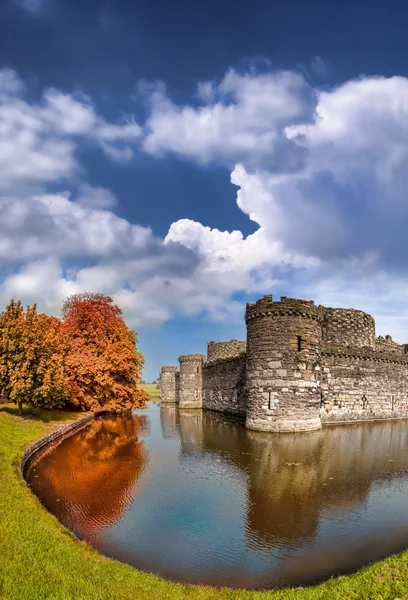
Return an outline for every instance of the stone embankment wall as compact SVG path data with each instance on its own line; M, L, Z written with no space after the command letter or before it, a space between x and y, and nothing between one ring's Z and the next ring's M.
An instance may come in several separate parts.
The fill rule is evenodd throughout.
M244 352L237 356L233 356L228 358L221 358L203 364L203 408L228 413L239 414L245 417L247 408L247 396L245 388L246 380L246 356Z
M38 440L32 444L25 450L20 463L20 469L23 476L24 477L31 462L36 454L50 444L61 440L69 436L85 427L94 419L95 415L91 413L75 421L60 426L56 429Z

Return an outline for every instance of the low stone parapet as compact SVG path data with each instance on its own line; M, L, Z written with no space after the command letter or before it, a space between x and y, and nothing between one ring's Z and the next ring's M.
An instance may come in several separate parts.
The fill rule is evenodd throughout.
M42 437L38 440L26 448L20 462L20 470L23 477L24 477L34 456L41 450L50 444L63 439L82 429L88 425L95 417L94 413L90 413L75 421L59 426L58 428Z

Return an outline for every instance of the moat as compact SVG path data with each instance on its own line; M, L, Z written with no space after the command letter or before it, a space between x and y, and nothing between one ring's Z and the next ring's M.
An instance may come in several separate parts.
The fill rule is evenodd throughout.
M366 564L408 547L408 420L346 425L325 425L322 430L305 433L271 434L247 430L242 423L208 411L182 411L173 406L150 403L148 409L135 412L132 416L101 418L48 451L30 469L27 481L46 507L67 527L105 554L139 568L176 581L254 589L312 584L338 574L351 572Z

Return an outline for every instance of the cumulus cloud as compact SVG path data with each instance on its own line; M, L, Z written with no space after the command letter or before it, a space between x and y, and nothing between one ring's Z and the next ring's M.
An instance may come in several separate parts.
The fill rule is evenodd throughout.
M175 105L160 87L152 96L152 113L146 124L147 132L144 143L145 150L153 155L171 151L204 163L219 162L230 165L243 161L255 167L266 165L271 169L290 171L302 161L303 150L282 134L287 125L310 120L315 104L315 92L298 73L279 72L262 75L241 75L231 70L218 85L208 82L199 85L198 92L205 104L196 108L189 106L180 107Z
M141 128L131 119L127 119L122 123L110 123L98 114L90 99L83 95L70 95L55 89L46 89L39 103L30 103L24 97L24 84L13 70L0 68L0 168L2 175L0 182L0 190L9 190L14 194L18 189L49 184L70 177L78 171L79 167L76 156L76 149L80 139L100 146L107 155L127 159L133 157L133 146L141 135Z
M408 219L406 195L408 166L408 78L363 77L326 90L313 89L300 74L291 72L248 73L228 72L220 82L201 82L190 105L176 105L164 85L144 86L145 97L150 98L151 112L143 127L130 116L119 123L108 123L96 110L91 98L47 89L38 104L25 101L23 84L12 70L0 72L0 167L4 176L0 183L0 259L4 273L0 289L0 299L4 304L13 294L31 302L42 298L47 310L57 311L66 294L89 289L111 294L124 309L131 325L160 324L177 315L198 315L215 320L239 317L244 307L233 298L238 293L250 296L279 290L336 306L354 306L373 313L378 319L380 333L390 333L402 341L408 338L408 279L406 223ZM239 231L222 231L185 218L171 224L164 240L157 237L151 229L131 223L115 214L118 201L110 190L81 182L76 149L82 139L101 147L108 157L120 161L131 159L136 144L154 159L170 153L200 163L221 164L230 170L231 182L237 189L237 205L259 228L248 237ZM79 181L76 194L67 191L66 180L76 174Z
M201 162L221 162L232 165L231 182L238 187L237 204L260 229L245 239L240 232L223 233L183 219L172 225L167 238L194 249L200 256L203 264L212 264L215 271L242 267L240 282L236 281L237 290L246 278L248 292L275 280L273 276L284 271L283 285L302 296L308 295L326 303L359 306L380 315L384 314L382 297L396 314L408 314L388 296L387 285L399 290L406 296L408 238L405 233L408 211L406 199L408 155L408 79L403 77L362 77L330 89L312 90L300 75L292 73L241 74L231 71L220 83L206 82L199 84L198 93L202 105L176 106L162 89L152 96L152 114L147 123L145 150L156 155L170 152ZM380 317L380 326L390 325L390 318ZM394 320L393 331L400 329Z
M105 209L114 207L117 203L117 199L110 190L102 187L93 187L87 184L81 184L78 195L76 199L77 203L84 207L91 208L98 208Z

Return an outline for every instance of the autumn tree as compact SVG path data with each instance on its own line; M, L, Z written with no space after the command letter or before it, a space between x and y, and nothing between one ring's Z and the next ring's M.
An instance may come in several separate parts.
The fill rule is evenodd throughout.
M61 407L65 402L63 369L64 351L64 342L61 332L61 323L58 319L37 313L36 305L27 308L25 313L21 303L12 300L0 317L0 393L9 400L17 404L21 415L23 403L50 408Z
M12 300L0 316L0 394L10 401L16 401L19 407L19 414L22 414L22 400L18 391L14 389L14 384L21 362L23 347L24 311L23 307L20 301L16 302Z
M37 344L33 339L33 344L37 349L37 353L35 367L35 383L29 403L35 406L46 408L58 408L64 406L67 400L67 395L65 389L64 362L65 362L66 345L63 330L62 322L57 318L48 316L44 314L38 314L35 323L36 336ZM30 324L26 317L26 327Z
M67 349L65 360L65 380L67 393L72 404L80 407L84 410L101 411L120 411L143 406L147 398L147 394L137 388L144 362L143 356L136 348L137 337L135 333L127 328L120 311L111 298L102 294L86 293L71 296L65 302L62 309L63 328Z

